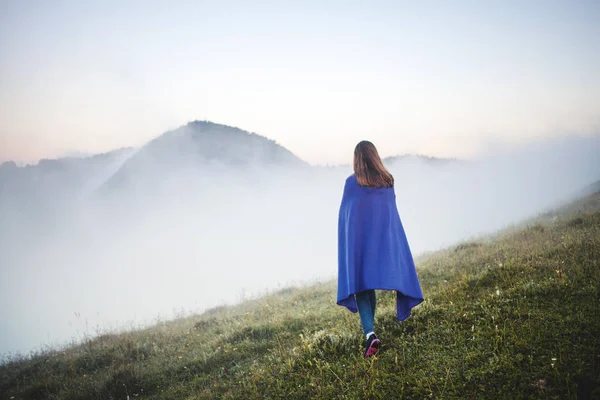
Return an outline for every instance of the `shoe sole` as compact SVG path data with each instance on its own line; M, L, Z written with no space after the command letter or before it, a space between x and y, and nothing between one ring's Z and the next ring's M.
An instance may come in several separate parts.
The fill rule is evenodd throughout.
M378 352L380 344L380 340L378 339L374 339L371 343L369 347L365 353L365 358L367 358L371 356L376 354Z

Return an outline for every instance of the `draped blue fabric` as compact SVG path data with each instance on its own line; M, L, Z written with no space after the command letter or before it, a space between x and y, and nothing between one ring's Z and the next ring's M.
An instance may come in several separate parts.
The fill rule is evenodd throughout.
M397 208L394 188L374 188L361 186L353 174L346 181L339 213L338 230L338 283L337 304L345 307L354 313L358 312L354 294L370 289L391 290L396 291L396 311L398 320L402 321L409 317L412 308L421 303L424 299L411 252Z

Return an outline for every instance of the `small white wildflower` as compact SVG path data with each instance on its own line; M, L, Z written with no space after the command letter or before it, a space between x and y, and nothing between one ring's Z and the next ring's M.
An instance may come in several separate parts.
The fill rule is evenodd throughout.
M500 295L500 291L498 288L496 291L496 295L499 296Z
M472 331L474 331L474 325L472 325L471 330Z

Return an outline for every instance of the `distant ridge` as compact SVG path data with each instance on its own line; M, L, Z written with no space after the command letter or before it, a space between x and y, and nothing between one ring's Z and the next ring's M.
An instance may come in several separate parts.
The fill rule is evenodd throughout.
M384 163L388 163L393 164L405 161L420 161L431 164L439 165L453 163L461 163L462 161L458 159L454 158L441 158L423 155L417 154L403 154L401 155L391 156L383 158Z
M100 153L82 153L72 152L56 158L42 158L35 163L20 163L10 160L0 163L0 169L34 169L38 167L44 167L52 165L64 164L69 163L74 165L77 164L81 164L81 165L98 163L116 157L131 154L135 149L132 147L124 147Z
M123 148L101 154L91 155L74 153L67 157L40 160L37 164L20 166L11 160L0 164L0 181L4 194L12 193L10 197L22 198L35 193L48 193L51 197L80 198L92 193L106 193L121 187L131 187L136 190L164 185L181 188L187 178L206 180L216 173L230 170L229 179L248 180L258 179L255 169L276 171L291 170L311 173L321 170L321 166L312 166L272 139L232 126L207 121L194 120L175 129L167 131L139 148ZM402 154L384 158L383 162L394 169L415 163L435 167L464 162L453 158L440 158L417 154ZM351 168L351 164L328 165L326 169Z
M20 166L11 160L0 164L0 193L8 194L18 202L27 197L41 199L48 202L50 198L61 197L67 199L73 199L78 197L102 183L112 174L133 151L130 147L81 158L70 157L53 159L41 159L37 164Z

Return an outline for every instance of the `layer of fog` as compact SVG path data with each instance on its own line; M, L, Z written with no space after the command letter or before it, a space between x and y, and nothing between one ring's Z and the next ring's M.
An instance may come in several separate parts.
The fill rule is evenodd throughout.
M169 160L169 173L153 189L124 187L111 198L90 198L44 222L45 226L35 235L20 228L19 221L3 222L5 235L0 243L0 353L32 350L48 344L57 345L112 329L128 328L203 310L289 285L335 278L337 271L337 214L345 178L351 173L350 167L320 168L294 171L259 168L244 171L225 169L179 170L173 160ZM585 186L600 179L599 140L597 136L539 143L517 151L491 154L483 160L438 164L417 158L403 158L390 163L389 168L395 177L398 208L414 254L450 245L474 235L493 231L571 199Z

